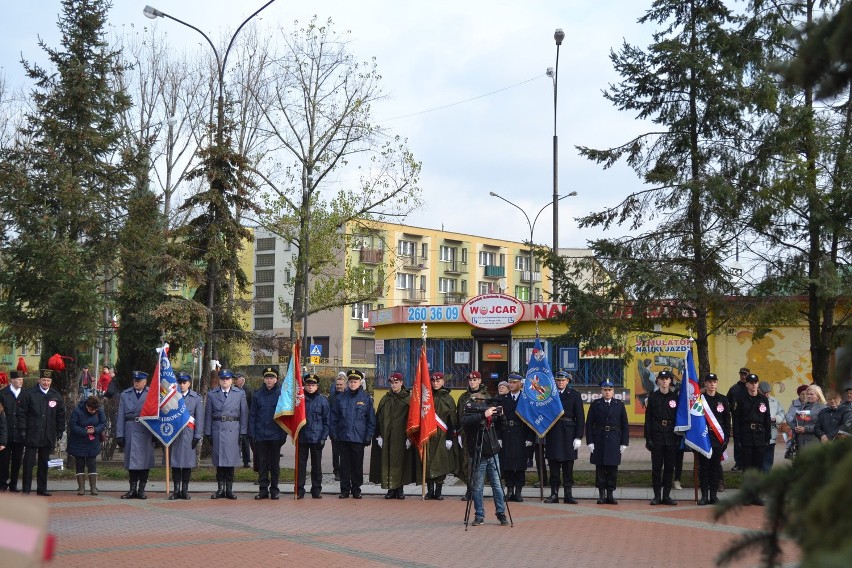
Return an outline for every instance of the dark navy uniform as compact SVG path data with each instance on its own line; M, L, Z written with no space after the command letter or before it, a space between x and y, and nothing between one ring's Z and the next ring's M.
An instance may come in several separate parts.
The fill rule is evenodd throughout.
M10 385L0 391L0 402L4 409L4 414L0 419L6 421L7 439L6 447L0 453L0 491L19 492L17 484L23 461L24 445L23 441L19 439L17 427L17 416L23 400L24 391L22 387L23 379L19 371L10 371Z
M740 447L743 469L761 469L765 453L765 448L769 443L771 435L771 419L768 399L759 391L754 396L747 392L737 400L737 410L734 416L733 425L735 441ZM754 384L759 383L759 377L753 373L746 378L747 383Z
M707 407L715 417L722 430L723 439L721 441L712 430L708 433L712 448L712 454L710 458L696 452L699 464L699 483L701 491L701 498L697 504L701 505L712 504L718 502L717 493L723 475L721 462L722 456L728 445L731 432L731 419L730 404L726 397L718 392L712 396L705 394L704 397ZM711 380L718 381L716 375L711 373L705 379L705 383Z
M117 445L124 450L124 467L128 470L130 487L129 491L120 497L124 499L147 499L145 489L148 481L149 471L154 465L155 460L152 433L138 420L149 390L146 384L148 377L146 373L139 371L133 371L134 386L122 391L119 400L119 405L116 423L116 439Z
M17 423L18 437L23 440L25 447L23 463L23 478L22 489L24 493L30 493L32 482L32 471L37 461L37 494L47 496L51 495L47 492L47 472L50 453L64 433L66 424L65 406L62 396L54 389L50 388L50 381L45 382L41 379L52 379L52 370L42 370L39 384L21 393L22 403L17 415ZM47 384L47 391L43 390L43 384Z
M174 488L169 500L180 499L189 500L188 487L192 470L196 465L196 456L195 449L202 436L203 412L203 405L200 395L189 388L183 398L187 411L194 420L182 430L170 445L170 464L172 472ZM191 383L191 376L185 372L178 372L175 377L179 385Z
M280 456L281 448L286 439L286 433L275 419L276 408L281 395L281 387L278 383L278 367L268 367L263 370L264 385L254 393L252 405L249 414L248 428L249 438L254 441L255 459L259 474L258 478L259 492L254 498L259 500L269 498L276 500L280 498L279 480L280 476Z
M613 494L616 488L618 467L621 461L621 446L629 446L629 427L626 409L623 402L613 397L608 401L601 397L591 402L586 419L586 434L587 444L594 446L591 456L591 463L596 466L596 485L599 491L598 504L617 504ZM601 388L614 388L614 384L609 378L601 382Z
M558 493L560 485L560 476L564 491L564 503L577 504L572 495L574 463L578 456L578 452L575 448L575 439L578 447L583 435L585 424L584 410L581 395L567 385L559 394L563 410L563 415L551 428L546 435L546 454L550 470L550 478L551 496L544 502L551 503L558 503ZM570 373L556 372L556 379L572 379Z
M504 417L501 428L501 435L502 447L499 456L505 483L507 487L506 501L522 502L521 491L525 484L525 476L527 464L527 445L531 446L535 438L535 432L531 429L517 416L516 411L520 390L500 397ZM510 382L523 382L523 377L514 373L510 373L508 378Z
M666 504L671 506L677 503L670 497L676 454L681 438L674 432L675 420L678 403L678 398L674 391L670 390L665 394L658 390L649 394L647 399L644 428L645 445L651 451L652 471L652 484L654 495L651 505ZM672 374L668 371L661 371L656 378L658 382L662 379L672 380Z

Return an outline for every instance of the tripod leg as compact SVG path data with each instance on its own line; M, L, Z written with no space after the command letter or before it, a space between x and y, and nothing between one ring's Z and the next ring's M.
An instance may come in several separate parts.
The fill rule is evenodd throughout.
M464 523L466 532L468 530L470 511L473 504L476 481L475 480L474 475L478 476L479 466L481 462L482 442L482 433L480 429L477 435L477 439L473 457L471 459L471 463L470 472L468 478L468 490L470 491L471 497L466 503Z
M502 478L501 466L497 456L496 455L489 458L489 459L497 472L498 479ZM505 490L504 492L504 504L507 516L509 517L510 526L513 526L513 521L508 501L505 497ZM502 484L501 487L502 490Z

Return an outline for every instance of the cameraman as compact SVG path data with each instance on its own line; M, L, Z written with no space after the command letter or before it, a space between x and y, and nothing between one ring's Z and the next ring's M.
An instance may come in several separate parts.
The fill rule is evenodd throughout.
M472 395L465 406L465 411L462 417L462 425L465 431L466 439L473 442L466 445L471 462L469 483L472 487L472 493L475 516L472 526L484 524L483 486L486 472L492 489L496 515L501 525L509 525L505 512L505 500L500 478L498 454L500 447L495 427L497 421L502 419L501 407L487 405L485 396L481 391Z

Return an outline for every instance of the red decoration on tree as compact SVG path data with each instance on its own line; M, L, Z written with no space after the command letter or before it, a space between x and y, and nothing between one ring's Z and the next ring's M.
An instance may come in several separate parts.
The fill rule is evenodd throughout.
M26 362L23 356L19 356L18 362L17 365L17 370L24 374L24 375L28 374L28 372Z
M62 356L57 353L49 358L47 364L48 368L56 372L61 372L65 370L65 364Z

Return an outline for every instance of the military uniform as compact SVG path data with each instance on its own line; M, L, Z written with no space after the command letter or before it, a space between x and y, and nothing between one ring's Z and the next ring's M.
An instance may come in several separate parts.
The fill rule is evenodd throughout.
M340 499L352 497L359 500L362 496L364 448L371 444L375 431L375 412L372 399L364 390L363 383L364 374L360 371L352 368L347 374L348 384L346 390L340 394L331 408L330 421L330 436L338 441L340 450ZM357 381L357 385L353 390L349 385L355 386Z
M319 393L318 386L319 380L317 376L313 374L304 375L304 385L316 385L318 389L311 393L305 391L304 396L306 419L306 423L299 433L298 456L298 480L297 497L301 499L305 494L305 486L307 471L307 463L309 456L311 463L311 497L316 498L321 498L322 486L322 454L329 431L330 408L327 399Z
M443 422L447 429L439 427L436 433L427 441L425 453L427 462L426 467L427 492L425 499L443 500L442 487L447 474L455 472L456 468L452 435L456 428L457 415L455 402L448 390L441 388L433 389L432 392L436 417ZM443 378L443 373L437 372L431 376Z
M591 403L588 410L585 424L587 445L594 445L590 460L596 467L596 485L599 491L598 504L618 504L614 497L614 492L616 488L618 467L621 461L621 446L626 447L629 443L629 427L626 409L623 402L613 397L607 402L602 396ZM601 388L614 388L614 384L609 378L601 383Z
M0 491L18 492L20 490L17 486L19 476L22 465L25 445L18 435L17 419L23 400L24 389L15 386L19 381L22 386L22 377L19 371L10 371L10 385L0 391L0 402L4 409L4 415L0 416L0 420L5 421L7 440L5 447L0 453Z
M723 435L722 441L712 431L708 433L711 444L712 452L711 457L707 458L702 454L696 452L699 468L699 481L701 496L698 505L714 504L718 501L717 494L723 475L721 462L722 456L728 445L731 433L731 420L730 405L727 397L718 393L712 396L705 394L704 398L708 408L713 414L721 427ZM717 380L716 375L711 373L705 380Z
M525 484L525 476L527 464L527 446L532 444L535 439L535 433L517 416L516 411L520 391L500 396L504 419L501 423L501 434L502 448L500 452L500 461L507 490L506 501L523 502L521 491ZM509 375L509 381L523 381L523 377L513 373Z
M380 400L376 413L376 441L372 447L370 469L370 481L381 485L387 491L385 498L404 499L404 485L416 482L415 453L406 433L411 392L403 387L397 394L390 390Z
M652 505L664 504L669 505L677 504L670 496L677 450L680 442L680 437L675 433L674 429L678 403L678 396L673 390L663 393L660 389L648 394L644 426L644 434L646 447L651 453L652 482L654 497L650 503ZM671 380L673 375L668 371L661 371L658 375L656 380L666 379Z
M47 491L47 473L50 454L64 433L66 425L66 413L63 399L59 392L50 387L45 391L42 387L41 383L21 393L23 400L17 415L17 435L25 443L23 479L22 489L23 493L30 493L32 482L32 470L37 461L37 494L47 496L51 495ZM52 370L41 370L41 379L52 379Z
M234 471L241 463L240 450L241 437L245 437L248 432L248 410L244 391L232 386L233 372L227 369L223 369L219 372L220 386L208 392L204 413L204 435L209 437L212 447L211 463L217 470L217 491L210 497L216 499L221 498L236 499L233 489ZM221 386L223 382L228 386Z
M254 498L258 500L269 498L275 500L279 499L280 457L281 447L286 439L286 433L274 419L278 401L281 395L281 387L278 383L278 370L273 367L268 367L263 370L264 385L254 393L248 424L248 437L254 441L255 459L259 475L258 481L259 487L259 492ZM266 383L271 379L275 379L271 387Z
M564 503L577 504L572 495L574 463L578 456L578 452L575 448L582 439L585 425L585 416L581 394L570 388L570 383L563 390L558 392L563 411L563 415L553 425L546 435L546 454L550 469L550 478L551 496L544 502L551 503L558 503L558 493L560 485L560 477L564 490ZM556 373L556 378L563 378L572 379L571 375L560 371Z
M742 461L741 465L743 469L761 469L765 455L765 449L769 442L771 435L771 419L768 399L758 391L756 395L752 396L748 392L737 401L737 411L734 416L733 426L735 440L740 446ZM751 374L746 379L747 383L758 383L759 379L756 374Z
M148 376L145 372L133 371L134 386L121 392L116 422L116 437L117 445L124 450L124 466L129 472L130 490L120 497L123 499L147 499L145 491L150 470L155 464L153 438L151 432L138 420L149 390L146 383Z
M170 446L170 464L172 471L174 489L169 500L180 499L189 500L188 488L192 470L197 464L195 449L202 437L203 411L202 399L198 393L190 389L186 393L182 394L186 410L193 419L178 435ZM185 372L178 372L176 378L178 383L191 383L191 376Z

